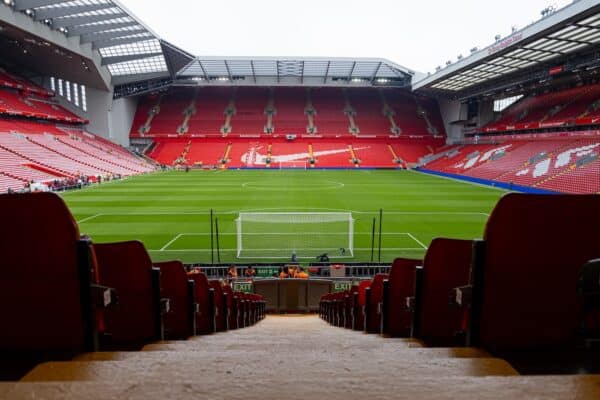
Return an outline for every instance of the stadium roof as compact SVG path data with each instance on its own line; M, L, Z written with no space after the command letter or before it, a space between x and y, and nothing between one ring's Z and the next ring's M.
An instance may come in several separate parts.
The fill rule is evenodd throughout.
M469 56L413 83L413 89L424 89L456 96L485 84L521 72L538 68L549 69L560 65L571 55L597 50L600 43L600 0L578 0L557 11L550 9L546 10L546 16L537 22L504 38L500 38L493 44L481 50L476 50Z
M178 60L181 67L172 79L158 78L119 84L115 88L114 97L131 96L163 89L170 86L184 86L188 87L211 86L284 86L308 87L319 86L350 87L400 87L409 88L415 72L385 59L373 58L336 58L302 57L203 57L193 58L182 64L186 60L182 57L167 56L167 60ZM163 43L165 49L170 48Z
M162 77L173 78L175 72L193 60L193 56L162 40L148 27L118 1L114 0L5 0L0 8L3 22L10 24L4 26L7 39L22 47L26 43L38 43L56 49L55 53L69 56L63 58L63 63L77 56L94 62L93 69L89 62L82 61L88 66L87 70L97 74L102 78L89 76L83 82L99 87ZM29 62L35 70L36 65L44 65L44 58L55 58L50 51L45 53L39 49ZM74 79L81 78L81 73L67 70L72 69L65 65L63 77ZM14 15L4 14L5 5L11 8ZM49 60L50 64L57 64L60 60ZM17 54L10 54L14 58L19 58Z
M230 81L245 79L255 83L262 79L276 79L277 83L302 84L306 81L315 80L324 83L333 80L356 83L383 84L398 80L404 82L412 76L414 72L384 59L358 58L339 58L281 57L277 58L263 57L250 58L246 57L198 57L183 68L177 74L177 78L190 79L209 82L213 80Z
M15 29L11 27L9 41L49 44L71 51L71 55L79 56L93 73L81 82L98 86L115 85L119 95L128 95L174 83L184 85L279 85L304 85L409 86L415 72L385 59L363 58L259 57L196 57L164 41L117 0L8 0L3 2L15 12L10 21ZM52 55L50 51L45 53L39 50L29 54L29 61L21 59L22 64L41 65ZM58 67L52 70L67 79L82 80L81 71L70 71L60 72ZM17 51L13 51L11 58L22 58ZM56 57L51 64L59 65L62 59ZM97 78L104 75L109 77L102 77L103 85ZM93 60L93 66L84 60Z
M138 19L116 0L74 0L70 1L56 0L14 0L13 10L24 12L36 21L42 22L51 28L63 33L68 37L79 37L81 44L91 44L93 50L98 50L102 58L102 65L107 66L112 76L164 72L168 70L161 44L156 34Z

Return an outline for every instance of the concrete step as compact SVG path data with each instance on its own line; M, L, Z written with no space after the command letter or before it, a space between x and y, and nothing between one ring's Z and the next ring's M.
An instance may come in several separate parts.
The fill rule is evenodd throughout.
M304 379L298 371L291 371L285 384L274 381L268 376L254 382L248 386L246 382L237 382L231 378L222 386L202 380L167 384L148 381L143 384L130 383L121 381L108 383L102 382L5 383L0 383L0 398L10 400L71 400L75 399L104 400L124 399L133 400L152 400L175 399L184 400L209 399L234 399L253 400L274 399L301 400L326 398L330 400L377 399L418 400L424 399L453 400L493 400L524 399L553 400L600 399L600 375L557 376L475 377L403 377L391 379L385 374L367 380L363 374L352 377L336 377L332 373L315 382Z

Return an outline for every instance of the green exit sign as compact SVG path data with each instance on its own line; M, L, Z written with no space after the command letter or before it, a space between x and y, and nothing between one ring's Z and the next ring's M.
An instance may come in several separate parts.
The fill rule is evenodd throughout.
M259 277L274 277L272 276L278 277L279 275L279 268L277 267L257 267L256 269L258 278Z
M333 291L336 292L340 292L348 290L350 290L352 286L352 282L350 281L335 281L333 285Z
M235 291L247 293L253 293L253 286L252 282L247 282L239 281L233 283L233 290Z

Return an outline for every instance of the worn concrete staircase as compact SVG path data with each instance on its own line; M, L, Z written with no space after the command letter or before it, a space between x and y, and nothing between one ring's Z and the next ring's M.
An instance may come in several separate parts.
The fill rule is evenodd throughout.
M329 399L504 399L600 399L600 376L521 376L504 360L493 358L484 351L471 348L423 348L418 341L410 339L394 339L333 327L315 316L269 316L260 323L247 329L192 338L186 341L150 344L138 352L93 353L81 355L74 361L45 363L36 367L18 383L0 383L0 398L7 399L184 399Z

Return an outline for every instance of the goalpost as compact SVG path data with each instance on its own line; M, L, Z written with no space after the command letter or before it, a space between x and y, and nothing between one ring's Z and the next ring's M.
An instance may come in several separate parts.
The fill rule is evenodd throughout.
M351 212L241 212L236 220L237 238L237 259L286 259L291 260L293 255L299 259L316 259L318 255L326 254L332 258L354 258L354 220Z
M279 169L302 169L306 170L307 168L307 161L298 160L296 161L280 161L279 164Z

